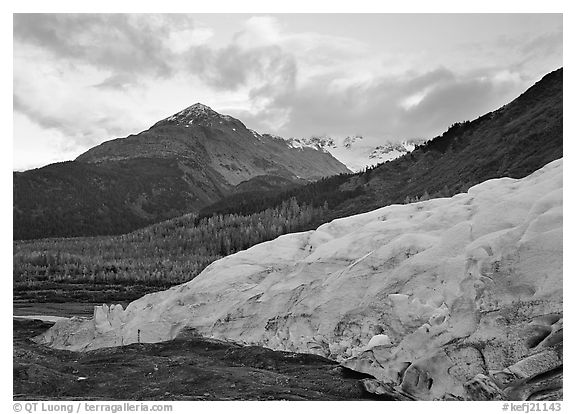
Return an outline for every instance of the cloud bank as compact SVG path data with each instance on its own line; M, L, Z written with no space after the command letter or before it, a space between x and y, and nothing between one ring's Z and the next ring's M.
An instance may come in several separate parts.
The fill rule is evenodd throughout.
M481 41L465 35L441 38L436 26L422 27L422 36L426 38L426 48L413 33L381 34L377 26L363 34L337 32L321 14L315 27L299 27L294 16L193 16L189 15L15 14L14 19L14 93L15 141L29 142L31 133L38 135L37 140L58 138L63 154L69 155L71 147L81 151L106 140L139 132L157 121L197 101L210 105L217 111L238 117L251 128L288 137L328 134L337 137L360 133L369 142L435 136L454 122L474 118L511 100L546 73L562 65L562 19L546 16L546 23L533 30L520 22L511 32L485 33ZM15 156L15 167L27 158L22 146ZM360 26L366 17L351 16ZM454 17L446 16L448 30Z

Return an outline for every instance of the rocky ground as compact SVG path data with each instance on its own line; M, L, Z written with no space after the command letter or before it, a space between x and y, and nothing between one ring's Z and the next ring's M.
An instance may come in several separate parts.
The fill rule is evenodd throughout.
M35 320L15 320L13 326L13 364L14 376L13 391L15 400L288 400L353 400L378 398L364 391L361 380L370 376L345 369L329 359L313 355L274 351L261 347L241 346L232 343L212 340L185 333L173 341L155 344L133 344L125 347L105 348L84 353L55 350L35 343L29 339L46 330L52 324Z

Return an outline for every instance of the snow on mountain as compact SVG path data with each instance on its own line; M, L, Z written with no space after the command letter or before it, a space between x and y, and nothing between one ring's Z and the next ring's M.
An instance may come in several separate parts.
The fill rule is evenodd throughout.
M397 158L405 154L414 150L416 146L414 143L407 142L403 142L399 144L392 144L380 145L374 148L374 149L369 156L369 159L375 160L379 163Z
M291 138L287 140L290 147L295 148L310 148L326 152L329 152L329 149L337 147L333 139L329 137L314 136L306 139Z
M384 142L380 145L375 146L364 142L362 136L358 135L348 136L343 139L336 139L326 136L315 136L308 138L292 138L287 140L290 146L294 148L311 148L327 152L331 154L353 171L357 172L369 167L388 161L395 159L415 149L416 145L423 142L423 140L411 140L398 143Z
M442 198L405 205L393 205L324 224L314 231L286 235L214 262L192 281L163 292L147 295L129 304L125 310L120 305L96 307L93 319L59 322L36 340L51 347L76 351L141 342L155 342L173 339L186 328L193 328L201 335L282 350L320 354L340 361L344 366L374 375L382 385L419 399L526 399L538 391L532 378L543 377L562 366L562 160L554 161L524 179L491 179L451 198Z
M424 141L406 141L399 143L384 142L383 144L375 146L365 144L361 141L363 137L353 137L353 139L347 137L342 145L328 150L332 155L346 165L347 167L356 172L381 163L395 159L414 150L417 144Z
M228 115L220 114L204 104L196 103L173 115L159 122L158 124L163 123L172 123L180 125L194 125L215 126L222 125L226 123L241 123L240 121Z
M356 136L349 136L345 138L343 142L343 146L346 148L351 148L354 143L358 141L363 139L363 137L359 135L354 135Z

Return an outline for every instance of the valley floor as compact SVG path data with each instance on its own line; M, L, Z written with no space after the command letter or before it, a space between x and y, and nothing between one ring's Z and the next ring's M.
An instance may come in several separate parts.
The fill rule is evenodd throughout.
M14 379L13 386L14 400L264 400L348 400L371 399L375 397L364 391L359 378L369 377L341 367L335 362L319 356L275 351L261 347L245 346L185 334L173 341L155 344L136 344L115 348L106 348L84 353L77 353L52 349L37 344L29 339L49 328L51 324L37 320L13 319L13 361Z
M129 285L125 284L103 283L68 283L45 281L36 281L31 286L24 283L14 282L13 299L13 303L69 303L71 302L92 304L115 303L126 304L147 294L167 289L174 284L153 285L147 284L133 284Z
M91 317L94 312L94 306L103 304L102 303L80 302L45 302L41 303L24 300L13 300L13 317L24 317L28 318L39 315L47 318L51 317L58 318L69 318L74 316Z

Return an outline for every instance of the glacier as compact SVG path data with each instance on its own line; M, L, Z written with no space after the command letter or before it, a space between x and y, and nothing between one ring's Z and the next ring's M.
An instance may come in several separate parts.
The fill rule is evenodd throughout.
M343 366L373 375L378 382L419 399L528 399L539 390L525 386L535 377L562 368L562 158L521 179L502 178L486 181L454 196L403 205L392 205L362 214L335 220L311 231L285 235L214 262L193 280L165 291L143 296L123 309L121 305L97 306L91 319L74 318L58 322L35 341L61 350L84 351L133 343L167 341L190 329L207 337L289 351L319 354L339 361Z

